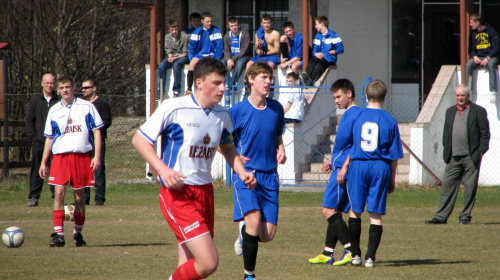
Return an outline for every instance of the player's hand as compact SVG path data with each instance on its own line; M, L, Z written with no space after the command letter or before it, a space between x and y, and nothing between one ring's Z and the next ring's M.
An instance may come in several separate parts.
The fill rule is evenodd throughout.
M177 190L181 189L184 186L183 179L187 178L183 174L176 171L166 166L165 167L158 171L160 177L165 187L169 189Z
M332 172L331 163L332 162L324 162L321 168L321 171L325 173L330 173Z
M345 176L347 172L347 168L342 167L338 172L337 175L337 180L338 184L344 185L346 181L345 180Z
M388 193L390 194L394 192L395 191L396 183L395 185L395 180L391 180L389 184Z
M227 62L227 66L230 71L234 66L234 61L231 59L230 58Z
M315 56L319 59L323 59L324 58L324 54L320 52L316 52L318 53L315 53Z
M246 171L240 175L240 179L244 182L248 189L254 189L256 185L257 181L255 177L254 172L248 172Z
M168 58L168 62L172 64L173 62L174 64L175 59L173 57L169 57L171 58Z
M480 63L481 66L486 66L488 63L488 61L485 57Z
M240 155L240 158L243 164L245 164L251 159L245 156L241 155Z
M284 63L283 63L278 66L278 67L282 69L286 69L288 66L288 64Z
M277 156L277 160L278 164L285 164L285 163L287 159L286 155L284 150L282 150L278 149Z
M474 55L473 60L475 64L480 64L481 62L482 61L478 58L480 57L475 56Z
M97 171L100 167L100 158L98 157L94 157L91 162L90 166L92 170L92 172L93 172Z
M42 179L46 179L46 175L48 175L49 171L49 170L46 165L46 164L42 162L39 169L39 174Z

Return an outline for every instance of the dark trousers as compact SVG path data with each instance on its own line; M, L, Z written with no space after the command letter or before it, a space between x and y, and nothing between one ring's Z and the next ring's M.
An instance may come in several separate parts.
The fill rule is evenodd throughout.
M94 172L95 186L95 201L100 200L103 202L105 201L106 184L105 167L105 155L106 147L105 140L103 137L101 147L100 168L96 171ZM85 188L85 200L86 204L90 204L90 189L92 188ZM93 150L92 155L93 156L94 155L94 151Z
M459 217L459 221L467 221L471 219L471 212L475 202L478 183L479 172L479 168L476 168L470 156L452 157L450 161L446 166L444 175L443 184L441 188L440 204L438 210L436 211L435 218L441 221L446 221L453 211L461 182L464 182L464 205Z
M44 180L39 176L39 171L41 164L43 153L44 147L44 143L41 143L35 140L32 147L32 159L30 175L30 189L28 197L29 199L34 198L39 199L42 191L43 185ZM49 185L53 197L54 191L54 185Z
M306 72L309 76L312 82L316 81L324 72L330 65L335 65L335 64L324 59L320 59L314 56L313 56L309 62L307 68L306 67Z

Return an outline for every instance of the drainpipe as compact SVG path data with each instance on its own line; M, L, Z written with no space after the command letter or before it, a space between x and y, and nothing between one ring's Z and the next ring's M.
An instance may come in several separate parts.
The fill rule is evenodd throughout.
M309 58L309 13L308 0L302 0L302 17L303 45L303 68L304 72L307 67Z

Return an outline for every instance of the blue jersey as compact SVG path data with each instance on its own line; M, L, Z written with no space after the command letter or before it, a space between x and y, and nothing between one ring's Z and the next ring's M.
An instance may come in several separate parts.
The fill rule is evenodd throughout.
M234 143L240 155L246 156L251 159L244 165L248 169L267 171L273 170L277 168L277 138L282 135L284 124L284 113L283 108L279 102L268 97L266 100L267 106L263 109L257 109L250 103L248 98L238 103L229 110L234 128L233 133Z
M264 42L261 45L261 50L265 52L267 52L267 43L265 39L265 32L263 27L262 26L256 31L256 35L258 39L258 40L262 40Z
M300 58L302 61L303 55L303 38L302 34L298 33L296 33L294 39L288 38L288 40L290 44L290 49L289 58L290 60L296 57Z
M240 38L242 33L241 32L236 36L233 35L232 32L229 32L229 36L231 43L230 49L231 51L231 56L235 56L239 54L240 52L240 42L241 38Z
M223 45L223 41L221 32L219 28L213 25L210 29L206 30L201 26L194 30L190 36L188 56L191 61L195 56L200 55L203 57L208 56L214 57L219 60L222 59L224 50Z
M342 167L349 153L352 146L352 132L353 126L359 115L361 111L359 107L355 105L353 105L346 110L342 116L341 120L338 126L336 135L335 142L332 153L331 164L333 170L337 169Z
M383 160L387 162L397 160L403 157L401 141L398 127L396 119L384 110L371 108L362 108L352 130L353 144L350 154L351 161L362 160Z
M341 39L337 33L333 31L328 29L327 34L321 34L319 31L315 36L313 42L313 46L312 55L319 52L324 54L324 59L332 63L337 63L337 55L343 53L344 49L343 44ZM336 54L333 55L328 52L334 50Z

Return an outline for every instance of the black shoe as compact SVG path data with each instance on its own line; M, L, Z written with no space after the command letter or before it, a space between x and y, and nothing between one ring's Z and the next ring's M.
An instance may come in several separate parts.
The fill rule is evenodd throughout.
M27 204L28 207L34 207L38 206L38 199L36 198L31 198L29 202Z
M50 234L52 235L50 236L54 238L49 242L50 247L64 247L65 243L65 241L64 236L62 236L54 232L54 233Z
M311 81L310 77L306 72L302 72L301 76L299 76L299 78L300 82L304 85L302 86L310 86Z
M431 219L433 220L426 220L425 223L428 224L447 224L447 221L446 220L442 221L439 220L435 218Z
M76 247L86 247L87 244L86 243L84 239L83 238L83 234L82 236L81 232L76 232L73 237Z
M102 199L98 198L95 200L95 205L98 206L104 206L104 201Z

